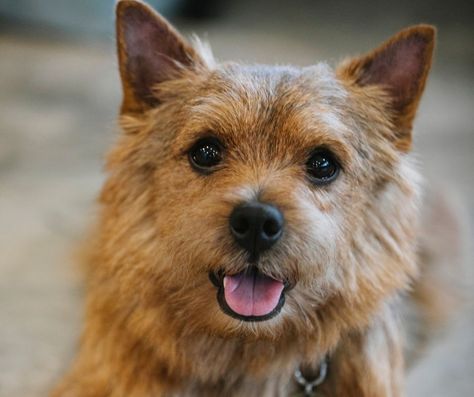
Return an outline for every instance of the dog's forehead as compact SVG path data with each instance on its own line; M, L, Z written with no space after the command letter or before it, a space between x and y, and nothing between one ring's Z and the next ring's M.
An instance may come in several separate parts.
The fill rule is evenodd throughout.
M303 68L287 66L265 66L261 65L249 66L234 64L224 64L213 72L202 91L195 99L191 109L193 115L196 119L210 123L220 132L256 132L270 129L276 132L289 129L303 133L309 129L314 131L332 132L337 135L344 133L345 128L342 113L347 96L347 92L330 67L323 62L314 66Z
M298 88L302 94L312 93L313 95L321 97L337 97L341 95L343 90L337 79L334 70L326 63L322 62L315 65L307 67L265 65L245 65L229 63L221 65L221 67L216 69L215 77L227 82L226 86L231 89L238 91L243 90L258 93L262 91L271 96L280 96L286 94L289 89Z

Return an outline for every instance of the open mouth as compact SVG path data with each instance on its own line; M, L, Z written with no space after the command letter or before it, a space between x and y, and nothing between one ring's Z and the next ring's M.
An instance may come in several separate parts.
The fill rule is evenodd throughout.
M285 302L285 293L289 286L287 282L275 279L262 273L256 266L250 266L241 272L233 275L226 275L221 272L215 273L209 273L209 277L213 284L218 288L217 299L223 311L230 316L243 321L263 321L274 317L279 313Z

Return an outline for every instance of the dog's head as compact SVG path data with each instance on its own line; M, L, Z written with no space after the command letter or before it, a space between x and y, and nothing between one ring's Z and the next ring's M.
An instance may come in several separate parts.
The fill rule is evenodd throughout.
M267 338L298 334L323 339L345 327L363 324L381 301L405 286L416 272L414 260L418 181L409 158L412 123L430 66L435 32L430 26L417 26L404 30L370 54L343 62L335 71L323 63L306 68L288 67L246 66L233 63L216 64L207 48L198 42L191 46L161 17L139 1L119 1L117 11L118 55L124 95L121 112L122 137L109 159L110 178L103 192L104 214L101 248L115 281L119 280L127 307L139 304L154 319L154 313L182 332L201 331L223 336L232 335Z

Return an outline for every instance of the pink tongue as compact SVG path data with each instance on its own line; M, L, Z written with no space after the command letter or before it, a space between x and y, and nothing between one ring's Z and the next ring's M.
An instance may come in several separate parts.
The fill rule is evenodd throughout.
M272 312L278 305L284 286L282 282L261 274L252 272L248 274L244 272L231 276L225 276L223 281L224 283L224 295L227 305L235 312L243 316L263 316Z

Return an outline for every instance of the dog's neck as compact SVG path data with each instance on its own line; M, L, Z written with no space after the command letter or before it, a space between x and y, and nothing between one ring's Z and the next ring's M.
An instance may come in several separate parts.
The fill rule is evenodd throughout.
M132 372L149 384L155 382L168 390L166 396L204 396L208 397L225 395L234 396L274 396L289 388L293 381L294 372L301 362L301 356L294 353L303 347L296 347L296 342L275 343L275 341L255 340L251 341L237 338L225 339L203 333L180 337L171 334L163 335L159 343L152 347L122 330L120 331L122 342L115 345L123 350L120 354L130 359L110 363L119 373ZM314 362L319 364L319 358L315 356ZM130 367L126 369L123 368L124 363Z

